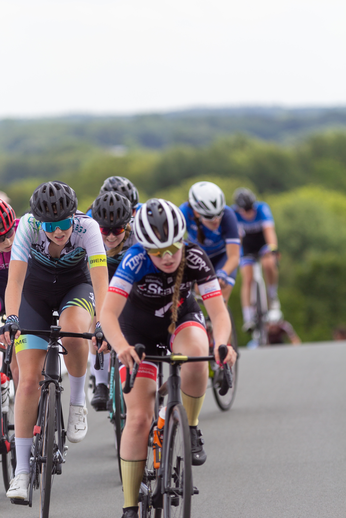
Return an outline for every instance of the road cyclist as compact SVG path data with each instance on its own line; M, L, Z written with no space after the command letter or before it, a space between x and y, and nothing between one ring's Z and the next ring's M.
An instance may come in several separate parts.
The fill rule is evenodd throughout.
M189 191L188 201L182 204L180 208L186 220L188 240L200 246L207 254L215 270L220 284L223 297L227 305L236 277L240 254L240 241L237 222L233 209L227 206L223 192L215 183L204 181L193 184Z
M103 360L107 361L104 365L103 372L100 372L100 369L95 369L95 351L93 345L89 343L89 366L90 372L88 386L89 384L88 394L89 400L91 404L96 411L102 410L106 410L106 399L107 393L104 385L105 377L108 372L108 367L109 357L105 356ZM122 176L111 176L105 179L100 189L98 198L100 200L99 196L111 193L115 193L124 196L130 201L131 207L131 216L129 224L132 229L133 219L139 206L139 196L138 191L134 184L127 178ZM117 237L120 248L120 243L126 236L126 246L124 250L130 247L135 241L132 231L129 235ZM104 238L105 248L107 247L114 248L114 244L109 242ZM92 205L85 211L88 216L93 217L92 210ZM108 259L107 262L110 273L113 267L110 266L110 262L115 262ZM113 259L118 252L112 252ZM108 258L111 256L107 253Z
M30 200L31 213L25 214L20 220L12 250L5 300L8 317L0 340L10 344L10 332L16 331L15 347L20 374L15 403L15 420L17 468L7 493L8 498L27 500L30 464L30 453L34 426L36 422L40 383L48 341L32 335L20 336L20 328L43 330L50 328L53 310L58 310L60 325L63 331L82 332L89 329L95 312L99 316L108 285L106 257L98 223L77 210L77 198L73 189L61 181L48 181L36 188ZM70 382L70 404L66 438L73 443L81 441L87 433L87 412L84 389L88 355L88 340L66 338L61 341L68 352L65 360Z
M157 365L139 359L134 348L135 343L145 344L147 354L155 354L159 344L166 346L176 354L180 353L195 356L206 356L208 352L208 341L202 312L192 294L191 288L196 281L208 313L215 327L215 355L218 362L218 345L227 343L231 328L230 320L213 267L207 255L197 244L183 242L186 229L185 219L180 209L167 200L152 198L141 206L135 217L134 230L138 243L127 251L110 284L101 315L101 323L107 340L115 350L121 363L120 371L122 381L125 381L126 367L132 369L135 362L140 364L135 384L131 392L125 396L127 411L126 422L121 441L121 467L124 495L123 518L138 518L138 496L146 461L149 432L154 413L156 387ZM192 459L192 465L202 465L206 460L201 431L197 428L200 411L202 407L208 380L208 362L197 362L184 364L181 369L181 393L190 428ZM236 360L236 352L228 345L226 360L232 366Z
M115 191L106 191L96 198L91 207L92 213L92 218L99 224L107 259L108 276L110 281L114 274L125 253L134 242L130 221L132 217L132 207L128 198ZM108 395L108 376L110 356L109 351L104 351L103 365L103 369L95 369L96 353L94 349L89 353L90 370L95 379L93 396L90 402L93 408L97 411L103 411L107 410Z
M259 256L264 276L268 297L269 309L280 309L280 302L278 298L278 243L273 216L267 203L256 200L255 194L249 189L241 187L234 192L234 205L232 206L236 215L242 241L242 247L240 265L240 269L242 278L241 293L241 301L243 316L243 331L248 332L252 332L255 326L253 311L251 304L251 287L253 279L253 268L258 256Z
M5 294L8 278L8 272L11 255L11 251L16 232L19 222L13 209L5 200L0 199L0 316L4 316L6 312L5 309ZM3 408L7 408L9 401L9 389L10 385L9 381L2 372L1 379L1 395ZM18 368L15 355L12 356L11 374L16 387L18 383Z

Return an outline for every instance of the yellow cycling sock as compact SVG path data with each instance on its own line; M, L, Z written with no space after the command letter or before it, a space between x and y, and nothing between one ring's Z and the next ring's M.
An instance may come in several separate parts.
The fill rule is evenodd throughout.
M121 458L121 468L122 478L124 497L124 508L138 506L138 497L140 486L142 479L145 467L146 459L142 460L134 461L128 461Z
M186 411L188 420L189 426L197 426L198 422L198 418L205 398L205 393L203 396L197 397L190 396L181 391L182 401L184 407Z

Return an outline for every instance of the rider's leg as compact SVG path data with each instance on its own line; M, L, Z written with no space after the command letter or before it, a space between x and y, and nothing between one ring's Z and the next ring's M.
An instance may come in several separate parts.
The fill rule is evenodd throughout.
M65 362L69 377L70 385L70 404L67 431L67 437L69 441L74 443L79 442L85 437L88 429L87 422L87 410L85 402L85 384L88 355L88 341L80 338L64 338L62 342L68 353L65 357ZM69 306L64 309L60 315L59 322L63 331L82 333L90 327L91 321L91 314L85 309L78 306Z
M241 302L243 315L244 327L250 327L253 323L254 314L251 305L251 289L253 278L253 268L252 264L245 264L241 266L242 283L241 286Z
M269 309L280 309L280 304L278 298L278 270L276 256L272 253L266 253L261 259L262 267L267 289L269 305Z
M150 428L154 412L156 388L156 382L152 379L137 376L134 386L129 394L124 395L127 410L126 415L126 423L122 434L120 450L122 475L124 498L124 508L134 507L138 505L138 498L139 490L143 475L147 454L147 447Z
M203 447L204 442L201 438L201 432L197 430L198 418L204 401L208 378L208 362L190 362L182 365L181 372L181 385L182 401L187 414L191 437L192 465L200 465L204 463L207 457ZM176 329L175 333L172 335L171 346L173 353L187 354L190 356L206 356L208 353L208 339L204 328L195 322L187 322Z

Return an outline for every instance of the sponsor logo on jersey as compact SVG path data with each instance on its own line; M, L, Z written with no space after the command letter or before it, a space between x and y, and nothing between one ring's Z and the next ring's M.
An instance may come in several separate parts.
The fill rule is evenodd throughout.
M188 251L186 260L189 268L199 270L199 271L203 270L207 272L211 271L210 267L208 266L203 257L204 254L202 250L194 249L188 250Z
M123 269L128 268L136 273L139 271L143 263L145 256L145 254L141 252L133 256L129 254L125 259L123 263Z
M107 260L106 255L102 255L97 255L89 257L89 264L90 268L100 266L107 266Z

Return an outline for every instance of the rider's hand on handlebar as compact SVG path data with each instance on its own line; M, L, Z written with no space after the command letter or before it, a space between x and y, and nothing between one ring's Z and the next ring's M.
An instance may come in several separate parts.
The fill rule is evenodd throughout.
M15 338L15 339L19 338L19 337L21 333L18 316L14 315L9 315L11 316L7 317L5 325L3 327L3 333L0 337L0 341L7 344L11 344L11 338Z
M100 322L97 322L95 328L95 332L93 337L92 338L92 342L94 346L98 351L99 352L103 352L108 350L108 344L104 336ZM97 341L98 340L102 340L102 346L98 350Z
M142 359L140 359L134 347L126 343L127 344L120 348L117 347L117 354L118 358L121 362L126 367L130 369L130 372L132 372L134 363L140 364L143 359L144 359L145 355L145 353L142 357Z
M237 354L236 352L231 345L227 345L227 355L223 363L227 363L232 367L235 363L237 359ZM220 359L219 352L218 348L220 344L214 347L214 354L216 362L220 365Z

